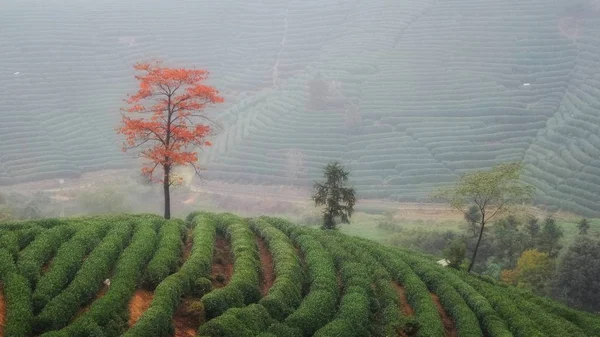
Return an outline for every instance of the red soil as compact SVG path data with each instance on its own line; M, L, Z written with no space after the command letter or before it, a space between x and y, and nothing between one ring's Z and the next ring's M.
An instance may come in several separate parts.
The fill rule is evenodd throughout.
M228 284L231 278L233 271L232 255L231 255L229 242L221 236L217 236L215 244L215 247L213 263L211 270L211 277L213 288L219 288L223 287Z
M274 282L275 277L274 272L273 258L264 241L261 237L257 237L257 241L258 245L262 271L261 276L261 290L263 297L267 294Z
M453 320L445 309L440 302L439 297L431 292L431 297L437 307L444 326L445 332L445 337L457 337L458 333Z
M138 289L134 294L129 303L129 308L130 318L128 323L129 327L133 326L139 319L143 314L149 307L152 301L153 297L153 293L149 291L141 289Z
M195 310L194 303L200 301L197 299L183 298L173 318L173 324L175 331L173 337L195 337L197 334L197 329L205 319L203 310L201 313Z
M4 336L3 335L5 322L6 308L5 302L3 289L1 285L0 286L0 337Z
M398 295L401 306L401 311L403 315L408 316L412 316L414 315L414 311L413 309L408 302L406 294L404 287L399 284L395 282L392 282L392 285L396 291Z

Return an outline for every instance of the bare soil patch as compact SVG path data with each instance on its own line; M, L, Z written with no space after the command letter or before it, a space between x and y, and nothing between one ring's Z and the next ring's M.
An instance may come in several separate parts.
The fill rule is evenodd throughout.
M408 302L405 290L405 288L401 285L396 282L392 281L392 285L394 288L398 296L400 302L401 308L400 308L403 315L408 316L412 316L414 315L414 311L413 309Z
M129 327L133 326L139 319L143 314L149 307L152 301L153 297L153 292L146 290L142 289L138 289L134 294L129 303L129 308L130 318L128 323Z
M264 297L267 294L274 282L275 276L274 271L274 267L272 255L269 250L263 238L257 236L257 241L259 252L260 259L261 263L261 292Z
M183 298L173 318L173 324L175 332L173 337L195 337L197 333L197 329L205 320L205 316L202 304L199 299L191 298Z
M192 229L188 229L186 234L186 238L182 255L182 264L185 263L191 254L191 252L193 244L193 240Z
M452 318L451 317L442 305L438 296L432 293L431 292L431 297L437 307L444 326L445 332L445 337L457 337L458 333L456 327Z

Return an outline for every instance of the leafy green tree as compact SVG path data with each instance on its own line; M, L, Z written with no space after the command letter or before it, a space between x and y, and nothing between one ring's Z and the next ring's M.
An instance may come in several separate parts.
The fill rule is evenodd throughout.
M516 268L512 270L504 270L501 277L504 282L515 285L521 288L525 288L533 291L539 294L544 294L548 280L550 279L554 268L554 263L547 253L541 252L535 249L530 249L523 252L518 260Z
M532 248L535 247L536 242L541 228L538 218L533 216L528 219L525 229L529 237L528 248Z
M562 248L560 241L564 234L562 229L558 225L553 217L550 216L545 219L541 230L538 238L538 242L537 246L540 251L548 253L550 257L556 257Z
M353 207L356 202L355 192L354 188L347 186L347 184L350 172L337 162L333 162L328 164L324 169L325 182L315 182L314 187L315 192L312 198L315 202L315 206L325 206L323 213L323 229L336 229L336 219L339 218L342 223L349 223L351 217L353 213Z
M512 267L521 253L525 248L527 243L527 238L519 228L520 223L514 216L510 215L509 216L498 221L492 226L493 237L493 245L492 243L493 250L492 254L498 259L506 261L507 265Z
M579 234L582 235L587 235L590 228L590 226L589 222L586 218L582 218L578 223Z
M553 282L553 295L558 299L563 301L572 306L591 311L600 311L600 240L587 237L580 237L577 241L570 246L560 260L557 267Z
M534 191L533 187L520 182L521 164L516 163L498 165L489 170L483 170L463 174L454 185L440 189L433 197L446 202L452 207L468 215L469 213L464 209L469 205L475 205L479 210L481 217L479 221L480 229L468 270L470 272L473 268L486 224L491 220L510 209L514 205L529 200L532 196Z
M480 227L479 223L481 219L481 215L479 212L479 208L475 205L471 205L464 216L464 218L467 223L467 234L471 237L476 237L480 231Z
M456 269L460 267L464 260L466 256L466 247L465 243L460 240L456 239L449 244L444 251L444 255L445 259L449 262L449 266Z

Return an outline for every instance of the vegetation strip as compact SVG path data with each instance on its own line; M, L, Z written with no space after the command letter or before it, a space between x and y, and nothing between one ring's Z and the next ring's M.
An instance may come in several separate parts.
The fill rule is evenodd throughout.
M66 225L64 226L58 226L48 230L41 234L30 244L23 250L19 254L17 265L20 273L27 278L34 287L40 277L43 265L49 261L60 246L74 234L75 230L72 226Z
M199 331L201 335L213 336L232 337L240 335L256 335L265 331L287 335L293 330L278 322L284 319L297 308L301 300L302 284L301 266L294 245L285 234L271 225L266 218L260 218L251 222L251 229L259 236L263 238L272 254L276 272L274 284L266 295L262 297L258 303L241 308L232 308L200 327ZM260 323L255 322L257 315L261 319Z
M122 254L115 266L114 275L107 292L103 297L93 302L88 311L76 319L73 323L56 333L49 334L52 336L69 336L89 334L99 327L103 329L107 335L118 335L129 319L129 314L126 309L131 297L135 291L138 283L141 279L145 267L156 249L157 237L157 228L160 223L149 219L139 219L135 225L135 231L130 244L124 249Z
M128 337L166 337L174 332L173 317L184 295L194 292L206 290L206 284L210 290L210 282L207 278L212 264L213 249L216 232L216 216L202 213L194 213L189 216L188 220L193 228L193 237L194 242L189 259L184 263L178 271L168 276L155 288L153 301L150 306L141 317L123 336Z
M143 285L149 289L154 289L163 280L169 275L176 271L179 265L182 249L182 238L185 228L183 221L179 220L168 220L159 228L159 240L158 247L156 252L148 264L143 277Z
M257 302L261 297L259 288L260 270L260 263L258 255L258 250L254 239L254 235L250 229L248 223L236 216L228 214L220 215L220 219L217 224L217 230L229 239L234 260L233 267L233 273L230 282L225 286L221 288L215 289L202 297L202 301L205 307L205 311L208 319L216 317L224 313L227 309L235 307L241 307L248 304Z
M445 332L445 337L457 337L458 335L457 331L451 316L448 313L441 303L439 298L435 293L431 293L432 300L433 300L437 308L444 326Z
M6 306L3 286L0 283L0 337L4 337L4 331L6 316Z
M53 262L52 268L40 278L33 294L33 305L35 312L39 312L51 299L60 293L75 276L84 261L84 257L95 247L99 244L100 240L105 236L109 228L108 223L100 223L98 224L90 224L80 230L67 242L59 248Z
M323 231L295 225L282 219L267 217L243 219L233 215L196 212L190 215L187 223L177 220L166 221L156 216L144 215L89 218L30 225L11 231L0 227L0 241L8 244L0 249L0 328L5 336L28 337L118 337L258 336L319 337L337 336L460 337L578 337L599 336L600 318L589 313L578 311L520 289L499 283L488 277L476 276L451 268L441 266L428 256L328 230ZM21 257L48 256L37 253L41 246L49 247L45 239L55 235L61 242L55 250L51 270L37 278L37 288L20 272L29 270L17 259ZM227 284L219 288L213 286L210 277L219 249L215 249L217 235L230 244L226 254L232 258L234 272ZM273 281L268 291L263 290L261 255L269 252L272 259ZM58 233L73 232L65 241ZM21 251L21 237L30 243ZM40 271L43 265L36 262L34 269ZM56 330L47 325L64 325ZM35 317L34 305L41 312ZM3 302L5 316L2 324Z
M404 316L412 316L414 315L414 311L413 309L408 302L406 295L406 292L403 286L394 281L391 281L394 288L398 296L400 305L401 305L401 310Z
M35 320L34 324L36 332L41 332L60 329L67 325L80 307L91 300L101 287L103 282L107 277L114 264L123 251L130 239L133 231L133 224L129 222L126 222L114 225L112 230L108 233L104 240L92 251L84 262L71 282L63 291L52 299L42 310Z

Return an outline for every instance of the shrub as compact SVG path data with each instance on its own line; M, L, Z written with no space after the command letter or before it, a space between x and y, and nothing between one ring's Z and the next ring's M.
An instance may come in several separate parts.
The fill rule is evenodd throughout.
M146 286L153 289L164 279L178 268L182 249L182 243L181 239L184 231L184 227L181 221L173 220L169 220L162 225L159 232L160 239L157 250L148 265L145 272L143 281Z
M111 284L109 289L103 297L94 301L87 312L80 316L70 325L65 329L68 331L76 331L80 330L82 325L87 319L91 319L100 326L113 326L114 331L119 335L129 317L127 307L129 300L135 291L139 280L140 280L145 266L148 262L156 249L157 238L156 229L149 223L144 221L137 224L136 232L134 233L131 244L125 249L115 267L114 275L111 280Z
M255 240L247 222L229 214L219 216L220 220L217 226L218 230L225 234L230 239L234 259L233 274L229 283L223 288L216 289L202 297L208 318L213 318L220 315L228 309L234 307L240 307L246 304L257 302L260 298L259 283L259 278L260 264Z
M216 221L214 216L204 213L199 213L194 216L192 226L194 228L192 233L194 242L188 259L177 272L168 276L156 287L151 305L135 324L122 336L127 337L145 337L149 336L164 337L173 334L172 318L181 300L182 296L191 292L195 281L203 276L208 276L213 258L213 250L216 233Z
M102 223L100 224L90 224L77 232L72 239L60 247L52 263L52 268L40 278L33 296L34 311L38 312L70 282L76 274L83 262L83 258L97 245L108 230L108 224Z
M44 264L49 261L60 245L70 238L75 231L73 227L69 226L59 226L50 229L41 234L29 245L25 249L19 253L19 257L17 265L20 273L28 279L34 286L41 274L41 269Z
M2 281L4 285L4 290L6 301L6 323L3 332L4 336L25 337L30 336L32 331L33 311L31 305L31 292L30 285L26 278L13 272L10 272L2 277Z
M75 277L65 290L55 297L47 304L36 318L34 324L35 331L40 332L48 330L56 330L62 328L69 322L80 306L90 301L97 292L103 281L109 274L112 267L131 237L133 226L131 223L120 223L114 225L112 229L105 238L90 254L81 266Z

